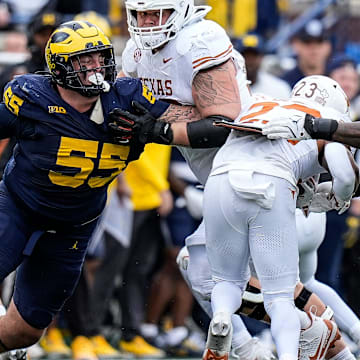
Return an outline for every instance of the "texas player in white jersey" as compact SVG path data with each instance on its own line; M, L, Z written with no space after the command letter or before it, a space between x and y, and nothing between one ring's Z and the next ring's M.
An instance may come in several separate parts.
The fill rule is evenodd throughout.
M295 212L297 185L298 181L322 172L327 168L333 177L333 195L339 203L349 201L357 187L357 168L348 156L348 151L342 144L308 141L292 144L284 140L270 141L260 135L249 133L233 132L215 157L212 171L205 188L204 203L204 214L207 240L206 247L213 278L216 283L211 294L212 309L214 314L209 331L208 351L226 352L230 349L218 346L219 340L231 336L231 314L241 306L241 297L249 278L248 263L251 255L258 277L261 283L265 308L271 319L271 329L280 359L297 359L300 324L294 306L293 296L298 274L298 249L296 237ZM300 116L303 111L320 118L328 109L314 102L311 106L293 101L264 101L252 105L247 113L243 113L239 121L240 125L261 124L292 110L292 116ZM333 84L328 84L326 96L335 97L339 95L333 88ZM338 111L345 114L348 104L344 96L342 106Z
M152 3L129 0L125 2L128 16L129 31L131 36L122 55L122 75L141 78L143 82L157 98L185 105L195 105L202 117L219 114L235 119L240 112L250 101L250 92L247 85L245 65L242 56L234 51L229 38L221 27L213 21L204 20L204 17L211 8L207 6L194 7L193 1L153 1ZM204 185L210 171L213 159L217 149L195 149L180 147L180 150L197 178ZM234 325L239 336L236 348L251 342L251 338L240 318L236 315ZM165 31L161 33L161 27L153 27L162 21L158 19L169 16L168 24L174 24L176 31L171 34ZM260 356L260 351L254 352L259 359L267 359L269 355ZM185 13L181 27L178 23L179 17Z
M238 53L234 51L230 40L223 28L213 21L203 19L211 8L207 6L192 7L193 1L178 2L189 5L189 15L177 36L166 43L159 46L154 44L155 40L149 36L148 42L141 41L140 30L132 30L133 16L134 11L141 12L140 1L125 1L128 14L129 32L134 35L127 43L122 56L122 70L125 76L139 77L154 95L160 99L185 105L195 105L203 118L212 115L223 115L235 119L241 110L245 110L251 100L243 57ZM205 183L211 168L213 158L217 149L195 149L180 147L181 151L195 175L201 183ZM167 9L171 3L178 3L173 1L155 1L151 8L160 9L162 5ZM150 9L144 1L143 12Z
M130 76L139 76L158 97L178 102L184 104L195 104L203 117L215 114L222 114L234 119L240 111L240 106L244 109L248 106L249 98L243 60L241 56L231 51L231 43L222 28L212 22L201 20L210 8L206 7L193 8L193 1L172 2L159 0L150 2L126 1L128 16L129 30L133 39L129 41L123 56L123 74ZM185 155L200 181L204 183L207 177L215 151L203 150L189 150ZM156 26L166 14L169 7L173 11L165 27L166 31L162 32L162 26ZM149 17L143 21L142 27L138 26L142 17ZM244 334L238 338L249 340ZM194 35L193 30L199 32ZM200 241L204 241L204 235ZM259 353L255 354L259 359Z

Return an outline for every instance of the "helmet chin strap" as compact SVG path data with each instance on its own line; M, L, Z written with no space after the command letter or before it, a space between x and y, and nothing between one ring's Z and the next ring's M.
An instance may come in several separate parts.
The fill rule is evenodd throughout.
M95 85L101 85L103 89L104 92L108 92L110 89L110 84L106 81L104 79L103 75L100 73L94 73L88 77L89 82L90 82Z

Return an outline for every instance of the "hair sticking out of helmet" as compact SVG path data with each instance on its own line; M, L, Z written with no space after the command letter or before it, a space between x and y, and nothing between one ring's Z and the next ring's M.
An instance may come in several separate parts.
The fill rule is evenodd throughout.
M154 0L150 1L128 0L125 3L127 15L128 28L130 35L140 49L148 50L157 48L165 44L170 40L175 38L180 30L188 23L194 12L194 0ZM159 18L162 19L163 17L164 10L171 10L171 14L164 24L159 23L152 26L141 27L138 23L137 14L139 12L146 12L153 11L155 10L159 11Z
M294 86L291 93L291 100L319 105L325 109L325 112L330 112L334 115L337 114L337 119L347 119L349 116L349 100L342 88L336 81L326 76L318 75L305 77L297 82Z
M114 82L116 77L116 67L113 47L110 41L105 35L102 30L92 23L85 21L71 21L62 24L53 32L47 44L45 53L47 65L53 79L59 86L77 91L84 96L95 96L110 89L110 84ZM101 53L101 64L93 68L89 68L85 66L81 66L81 57L84 55L90 55L96 53ZM94 76L90 75L87 84L83 80L86 76L87 72L92 72Z

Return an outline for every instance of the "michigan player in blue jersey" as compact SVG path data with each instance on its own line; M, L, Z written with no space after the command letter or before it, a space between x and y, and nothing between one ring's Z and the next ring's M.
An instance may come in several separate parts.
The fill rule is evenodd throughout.
M112 44L99 28L85 21L75 21L62 24L51 36L46 48L46 60L51 75L22 75L10 82L5 89L4 102L0 104L0 138L16 136L17 145L5 171L4 180L0 184L0 281L17 268L17 275L13 297L5 315L0 318L0 352L27 346L35 343L71 294L78 280L90 236L105 205L107 185L124 170L129 162L138 158L144 146L135 139L129 140L126 134L116 138L109 125L116 107L130 111L133 101L137 101L155 117L194 119L198 116L192 108L166 104L156 101L152 94L138 79L116 79L115 61Z

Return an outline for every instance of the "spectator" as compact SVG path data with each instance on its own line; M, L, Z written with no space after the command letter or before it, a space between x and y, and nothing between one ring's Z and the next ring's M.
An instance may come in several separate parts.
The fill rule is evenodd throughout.
M274 96L280 98L286 98L289 96L291 89L289 85L284 81L261 68L265 52L264 42L261 36L256 34L248 34L243 37L238 39L234 39L233 42L235 49L239 51L244 56L247 73L247 78L251 82L250 86L252 93L262 93L270 96Z
M357 120L359 116L360 107L356 105L360 99L356 97L358 95L359 87L359 75L357 71L357 65L353 59L346 54L340 53L341 54L336 54L330 58L327 67L327 75L337 81L341 86L350 100L350 116L353 121Z
M26 0L3 0L1 2L7 5L10 12L10 21L9 26L14 27L19 27L23 30L31 20L34 17L40 12L42 12L43 7L46 6L49 0L34 0L30 1Z
M145 305L149 280L163 244L163 237L161 229L161 218L167 215L172 207L172 200L169 190L169 185L166 179L167 175L171 148L154 144L150 144L145 147L145 153L130 167L126 170L125 177L131 193L131 199L134 209L131 241L126 246L115 239L108 231L104 232L106 244L105 255L101 265L95 275L93 292L91 297L92 335L98 333L106 314L107 307L115 285L115 279L117 275L122 275L122 287L120 291L120 305L122 313L122 338L119 344L120 349L139 357L164 357L164 352L148 344L140 335L140 325L144 321ZM128 193L127 187L123 186L118 191L122 197L123 192Z
M122 288L120 295L120 301L122 312L122 339L119 344L123 350L140 357L164 357L164 352L148 344L140 335L140 326L144 321L145 317L146 301L148 294L150 276L154 270L156 261L163 246L163 235L161 227L161 220L168 215L173 206L173 202L167 179L170 157L170 147L154 144L147 144L139 162L134 162L133 166L128 167L124 175L132 192L132 200L134 207L134 213L133 232L127 261L123 271Z
M27 46L30 52L30 57L22 63L11 65L3 69L3 70L0 74L0 80L1 96L5 84L12 79L14 75L18 75L24 73L33 73L37 71L42 71L46 70L45 53L45 46L51 34L61 22L61 16L54 12L46 12L38 15L32 19L28 26L26 34L27 34Z
M338 292L342 292L341 265L343 261L344 247L343 238L348 229L347 222L347 218L352 215L360 215L358 200L353 200L351 207L348 212L340 215L334 210L327 212L326 233L325 238L318 251L318 267L316 275L319 280L331 286ZM326 69L327 75L339 82L351 103L359 89L358 76L356 70L356 65L354 61L344 54L339 54L330 58ZM351 114L354 118L354 113Z
M308 22L302 30L296 34L292 40L292 46L297 57L297 63L295 68L283 74L282 78L292 87L294 86L297 81L306 76L313 75L324 75L326 71L326 66L329 55L330 55L332 46L327 33L323 25L320 20L315 19Z
M167 232L164 264L154 277L150 291L149 304L146 317L146 324L142 324L142 331L145 338L149 339L157 346L166 350L169 356L180 356L201 357L204 347L199 347L192 339L192 334L186 326L186 320L191 316L193 304L193 296L181 274L176 263L176 258L180 250L185 244L185 238L195 231L199 225L202 218L202 191L196 188L197 180L178 149L173 148L171 158L169 180L174 200L174 208L166 219ZM171 328L160 335L160 324L168 308Z

